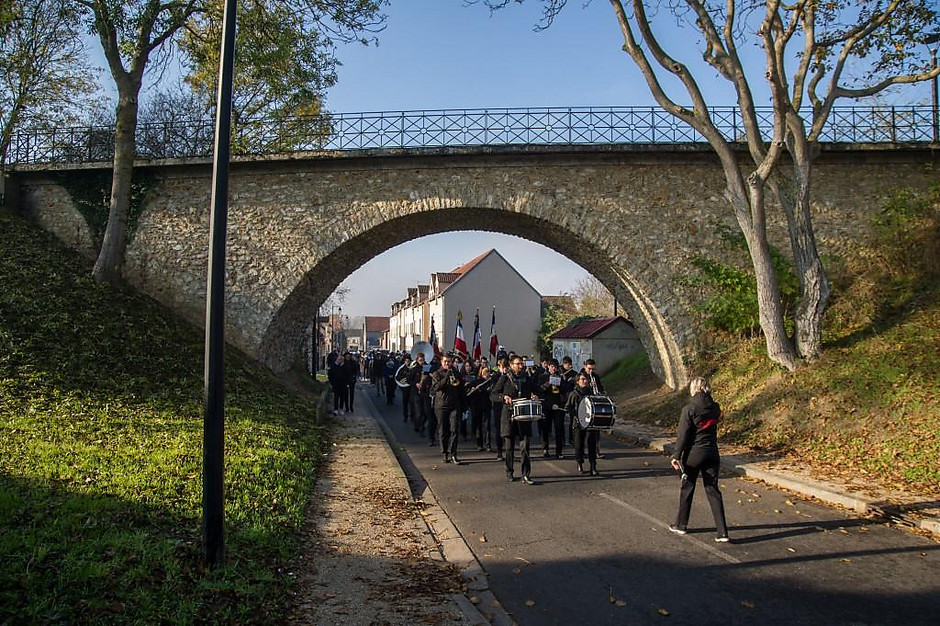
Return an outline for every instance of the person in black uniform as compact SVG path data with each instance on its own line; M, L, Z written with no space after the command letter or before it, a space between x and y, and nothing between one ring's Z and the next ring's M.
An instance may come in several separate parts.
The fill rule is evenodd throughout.
M421 393L421 383L422 379L426 374L424 370L426 363L424 352L417 352L414 365L408 372L407 381L410 385L409 392L410 401L412 405L411 412L414 430L423 434L427 418L425 411L425 406L424 398Z
M438 422L438 428L442 454L445 463L451 462L459 466L460 462L457 456L458 424L465 394L464 383L459 371L454 367L452 358L449 354L443 356L441 360L441 368L432 374L430 390L434 397L434 409Z
M586 439L590 466L590 475L595 476L599 475L597 468L597 445L600 433L598 430L588 430L581 427L577 417L580 404L586 396L595 395L590 385L589 375L581 371L576 377L576 386L569 394L566 404L566 410L573 424L575 456L579 473L583 473L584 449Z
M492 412L492 403L490 399L490 391L496 379L492 376L490 370L485 367L479 367L475 381L471 384L468 380L467 387L467 400L471 414L472 433L477 443L477 451L492 450L490 436L490 419Z
M581 371L587 374L589 378L589 386L592 390L592 395L606 395L605 389L600 377L596 370L596 362L592 359L585 360ZM603 458L604 456L600 450L599 437L596 445L597 451L597 458Z
M501 433L501 418L504 405L502 401L498 402L491 401L491 421L492 427L495 432L495 436L497 452L497 460L504 460L504 442ZM501 375L506 374L510 371L507 360L497 360L496 368L492 375L494 385Z
M573 390L576 385L575 381L578 372L574 369L572 359L568 356L564 356L561 363L561 374L564 385L566 389L566 395L564 396L567 400L567 395ZM567 430L568 443L573 445L573 429L574 421L569 419Z
M672 468L682 472L679 505L676 522L669 527L672 532L685 535L697 478L700 472L717 530L716 542L729 542L721 491L717 488L720 460L717 442L717 426L721 413L720 405L711 398L709 383L703 378L697 377L690 382L691 401L681 410L677 434L676 450L671 462Z
M403 386L399 385L402 398L402 405L403 421L407 423L409 420L409 414L414 419L412 411L411 394L411 384ZM400 374L396 373L396 378L402 382L407 382L412 370L412 362L410 354L406 353L403 356L403 361L404 371Z
M522 357L515 354L510 361L510 371L500 376L494 385L490 397L494 405L501 405L500 433L504 443L506 474L511 483L514 479L514 447L518 439L521 459L522 479L525 484L532 485L531 475L531 463L529 453L529 441L532 434L532 422L512 420L512 399L527 398L538 400L537 389L537 382L527 375Z
M333 415L339 415L340 411L347 413L349 409L348 402L349 401L348 382L348 370L341 355L337 355L330 366L328 372L328 380L331 385L333 393Z
M546 364L546 370L539 379L539 393L543 406L543 418L539 423L543 447L543 457L549 457L550 438L554 430L554 456L560 460L563 451L565 434L564 427L566 390L558 366L558 362L554 359L547 359Z

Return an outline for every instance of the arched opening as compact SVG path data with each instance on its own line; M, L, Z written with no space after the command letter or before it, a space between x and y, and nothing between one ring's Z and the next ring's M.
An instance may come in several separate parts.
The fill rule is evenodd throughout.
M431 234L467 230L480 230L510 234L538 243L573 261L599 280L614 296L636 327L648 355L653 372L671 387L683 386L687 376L673 327L656 303L650 286L668 284L668 277L654 264L638 261L647 257L631 242L592 237L574 214L571 223L564 226L523 213L490 208L470 208L460 207L421 211L397 217L371 226L341 243L308 271L279 309L267 329L259 351L259 358L276 372L288 368L301 350L305 330L321 305L347 276L373 258L400 244Z

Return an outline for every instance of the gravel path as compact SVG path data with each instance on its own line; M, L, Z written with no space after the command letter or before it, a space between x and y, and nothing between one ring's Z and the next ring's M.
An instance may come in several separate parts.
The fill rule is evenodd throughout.
M449 594L464 592L463 584L456 568L441 559L440 552L421 516L421 504L413 501L406 479L375 421L361 408L355 412L333 418L330 423L333 442L311 506L301 562L303 571L296 572L298 584L290 623L301 625L400 625L423 624L444 625L466 623L462 613Z

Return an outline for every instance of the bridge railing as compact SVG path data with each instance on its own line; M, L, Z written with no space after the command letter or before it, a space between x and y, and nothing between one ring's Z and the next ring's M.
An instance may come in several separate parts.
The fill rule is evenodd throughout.
M511 108L348 113L276 119L251 119L235 123L232 145L234 155L261 155L307 151L534 145L679 144L704 142L704 138L684 123L657 107L567 107L563 108ZM847 107L834 109L820 140L826 142L869 143L930 142L933 137L934 111L928 106L897 107ZM111 161L114 151L114 127L95 126L21 132L15 135L9 148L7 162L14 164L75 163ZM211 156L214 124L210 118L181 122L139 124L137 132L137 156L149 159L203 157ZM744 131L740 110L733 107L716 107L710 111L717 128L731 141L743 141ZM773 118L772 109L758 109L758 124L767 137L771 133Z

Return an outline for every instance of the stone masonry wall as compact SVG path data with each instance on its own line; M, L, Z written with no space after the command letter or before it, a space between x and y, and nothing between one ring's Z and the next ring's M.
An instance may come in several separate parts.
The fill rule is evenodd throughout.
M233 165L230 192L227 274L228 340L276 370L287 369L299 353L304 328L321 302L354 270L389 248L424 235L457 230L485 230L517 235L550 247L584 267L611 289L636 325L655 371L670 386L683 385L688 377L685 360L696 340L696 329L689 312L695 295L675 278L687 273L692 256L720 252L715 224L736 225L724 199L722 172L710 152L685 147L627 148L475 150L299 158L240 162ZM158 185L149 195L135 236L128 249L125 274L129 281L201 325L204 317L211 170L207 162L150 166ZM923 187L937 178L929 151L825 151L816 169L814 223L822 252L844 250L867 231L870 213L878 209L886 191L896 187ZM24 209L46 228L86 254L94 253L89 233L66 193L43 172L18 172ZM772 243L785 252L790 248L780 210L771 210Z

